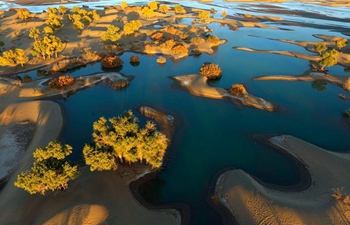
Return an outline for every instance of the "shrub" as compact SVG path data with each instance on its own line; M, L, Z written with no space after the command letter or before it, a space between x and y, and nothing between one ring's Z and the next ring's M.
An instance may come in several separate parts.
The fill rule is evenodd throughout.
M113 25L109 25L106 32L102 33L101 38L104 41L110 40L112 41L116 41L120 39L120 34L118 33L119 29L119 28Z
M170 34L174 34L172 35L177 34L175 33L179 30L177 29L173 26L167 26L166 28L166 32Z
M188 54L188 49L182 44L178 44L176 45L171 49L172 53L177 54Z
M57 78L52 78L48 85L52 89L62 89L68 86L70 86L74 84L75 83L75 79L74 77L62 75Z
M123 61L117 56L109 56L102 58L101 63L102 68L117 68L123 66Z
M244 13L244 18L252 18L251 14L247 14L249 13L245 14Z
M132 34L133 33L138 30L139 30L139 29L142 25L142 23L138 20L133 20L125 24L123 30L126 35Z
M172 39L170 39L166 41L160 45L160 48L164 50L171 50L176 44L176 42Z
M159 6L159 9L158 9L160 12L165 14L169 11L170 7L167 5L163 5Z
M25 74L23 78L23 82L26 83L27 83L32 81L32 79L29 75Z
M109 86L113 89L121 89L126 87L130 84L129 80L125 79L117 79L119 80L112 81L110 85Z
M141 12L143 17L146 17L144 18L148 19L155 16L155 14L153 10L148 7L143 7Z
M181 5L177 4L174 6L175 15L176 14L186 14L186 10Z
M130 57L130 63L139 63L140 61L139 57L135 55L134 55Z
M160 31L156 31L158 32L153 33L151 36L152 39L156 40L160 40L164 37L164 33Z
M0 47L4 46L5 45L3 41L0 41Z
M204 43L205 41L203 38L199 37L195 37L191 39L191 44L196 45Z
M336 41L336 46L339 48L337 49L341 49L346 46L347 39L346 38L342 38L337 40Z
M154 1L148 3L149 8L155 11L158 9L159 2L152 2Z
M24 21L28 19L30 17L30 13L28 9L24 8L18 8L17 11L18 18L19 18Z
M235 96L244 96L248 94L246 89L244 85L242 84L233 84L229 90L230 93Z
M221 15L224 19L227 15L227 11L225 10L223 10L221 14Z
M330 67L336 64L337 64L337 57L339 54L339 52L337 50L333 49L332 50L324 52L321 56L320 65L322 65L321 70L324 70L325 67Z
M202 11L198 14L198 18L202 21L205 22L210 16L210 12L208 11Z
M217 64L209 63L204 63L200 68L200 69L199 73L205 76L209 79L216 79L221 78L222 74L222 71Z
M209 35L207 38L207 42L213 45L215 45L219 44L220 40L217 36L213 35Z
M31 28L29 32L29 36L30 38L34 38L35 42L37 40L40 34L40 30L37 28Z
M349 206L350 202L350 195L346 195L343 200L344 205L345 204L348 204Z
M321 43L316 43L318 44L314 45L313 49L317 51L319 55L321 55L323 51L324 52L326 49L327 51L327 47L323 42L319 42Z
M162 64L166 63L166 58L162 56L160 56L158 57L156 62L160 64Z
M350 91L350 77L348 78L347 79L344 83L343 88L343 89L347 91Z

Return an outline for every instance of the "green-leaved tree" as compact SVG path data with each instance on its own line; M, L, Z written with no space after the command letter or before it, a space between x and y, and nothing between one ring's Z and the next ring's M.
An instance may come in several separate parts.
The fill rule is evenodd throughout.
M318 53L319 55L323 54L321 53L327 50L327 46L322 42L318 43L314 46L314 48Z
M320 62L319 62L322 67L321 66L321 70L324 70L325 67L330 67L336 64L337 64L337 57L339 54L339 52L337 50L333 49L332 50L324 52L321 56L321 58Z

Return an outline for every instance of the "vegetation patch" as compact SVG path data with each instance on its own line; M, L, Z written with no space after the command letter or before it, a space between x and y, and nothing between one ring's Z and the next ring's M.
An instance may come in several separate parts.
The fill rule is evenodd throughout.
M199 74L206 76L209 79L216 79L221 78L222 74L222 70L219 67L219 65L211 63L204 63L200 68Z
M101 64L102 68L117 68L123 66L123 61L117 56L107 56L103 58L102 57Z
M229 90L230 93L235 96L244 96L248 94L248 93L245 86L242 84L233 84Z
M75 78L70 76L62 75L64 76L60 76L57 78L53 78L49 83L49 88L54 89L62 89L68 86L70 86L74 84L75 82Z

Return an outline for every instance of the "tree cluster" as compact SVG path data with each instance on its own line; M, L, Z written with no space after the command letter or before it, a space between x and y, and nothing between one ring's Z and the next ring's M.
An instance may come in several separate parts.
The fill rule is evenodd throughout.
M35 57L41 57L44 59L48 58L50 59L53 55L57 58L59 51L60 53L63 49L63 43L60 38L54 35L47 35L42 38L35 41L33 47L31 51L31 54Z
M51 79L49 83L48 84L49 87L53 89L62 89L68 86L70 86L74 84L75 82L75 78L71 76L67 76L63 75L56 78Z
M162 165L162 161L167 147L167 141L165 135L158 132L157 133L155 124L149 121L146 123L144 128L140 127L137 122L137 118L133 116L132 111L128 111L118 117L113 117L108 120L102 117L93 124L93 143L89 145L87 143L83 149L83 153L86 164L90 166L91 171L99 170L97 171L106 170L117 169L117 161L131 163L140 162L144 161L149 164L154 168L158 168Z
M199 73L205 76L209 79L216 79L221 78L222 74L222 71L217 64L209 63L204 63L200 68L200 69Z
M0 55L0 66L8 66L13 67L19 64L23 67L25 63L27 63L29 59L28 58L25 54L24 50L19 48L16 48L13 52L13 50L4 51L2 55L1 57Z
M63 146L59 143L55 142L51 142L45 147L36 149L33 155L35 159L34 163L30 170L22 173L18 175L17 180L14 185L25 190L31 194L39 193L44 195L48 190L54 191L57 189L64 189L68 188L68 182L77 178L79 174L77 166L72 166L65 158L72 153L72 147L68 145Z

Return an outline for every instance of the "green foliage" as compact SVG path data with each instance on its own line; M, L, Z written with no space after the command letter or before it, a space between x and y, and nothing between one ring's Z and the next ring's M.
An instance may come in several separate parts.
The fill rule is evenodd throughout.
M72 147L68 145L63 146L59 143L55 142L49 142L47 146L43 148L39 148L32 154L35 159L34 163L30 170L22 173L18 175L17 180L14 185L25 190L31 194L35 194L39 193L44 195L49 190L53 191L57 190L66 189L70 180L74 180L79 174L77 166L72 166L67 162L66 157L72 153Z
M337 46L339 50L346 46L347 39L346 38L343 38L336 40L336 46Z
M28 62L29 59L28 58L25 54L24 50L19 48L16 48L14 52L13 50L4 51L2 56L0 56L0 66L8 66L13 67L19 64L23 67L24 64Z
M153 10L148 7L143 7L141 11L142 15L143 16L147 19L148 19L155 16L155 14Z
M60 5L58 9L58 11L61 15L65 15L67 11L67 10L66 6L62 5Z
M167 5L160 5L158 10L163 13L167 13L170 9L171 8Z
M86 164L90 166L90 170L93 171L109 170L117 168L117 162L118 158L122 162L132 163L144 160L154 168L158 168L162 165L162 161L167 147L167 141L165 135L158 132L157 133L155 124L149 121L146 124L144 128L139 127L137 120L131 111L127 111L121 116L111 118L107 121L103 116L93 124L93 145L84 145L83 153Z
M113 25L109 25L106 32L102 33L101 38L104 41L110 40L112 41L116 41L120 39L120 34L118 32L120 29L117 27Z
M319 54L319 55L323 54L321 53L327 50L327 46L322 42L318 43L314 46L314 48Z
M40 34L40 30L39 29L34 27L35 28L31 28L29 32L29 36L30 38L34 38L35 42L37 40Z
M132 34L133 33L138 30L139 30L139 29L142 25L142 23L138 20L133 20L125 24L123 30L126 35Z
M149 8L155 11L158 9L159 2L153 1L155 2L152 1L148 3Z
M44 26L44 33L47 34L53 34L53 30L50 26L46 26L45 28Z
M333 49L332 50L324 52L321 56L320 65L322 65L321 71L322 69L323 71L325 67L330 67L336 64L337 64L337 57L339 54L339 52L337 50Z
M53 35L47 35L43 37L45 38L39 40L35 42L31 51L31 54L35 57L40 57L40 56L44 59L46 59L46 57L51 58L52 55L56 55L54 56L57 57L58 53L62 51L63 49L63 44L60 38L57 37Z
M198 14L198 18L202 21L205 22L210 16L210 12L208 11L202 11Z
M28 19L30 17L30 13L28 9L24 8L18 8L17 11L18 18L19 18L24 21Z
M177 4L174 6L175 15L176 14L186 14L186 10L181 5Z
M2 41L0 41L0 47L4 46L6 44Z

